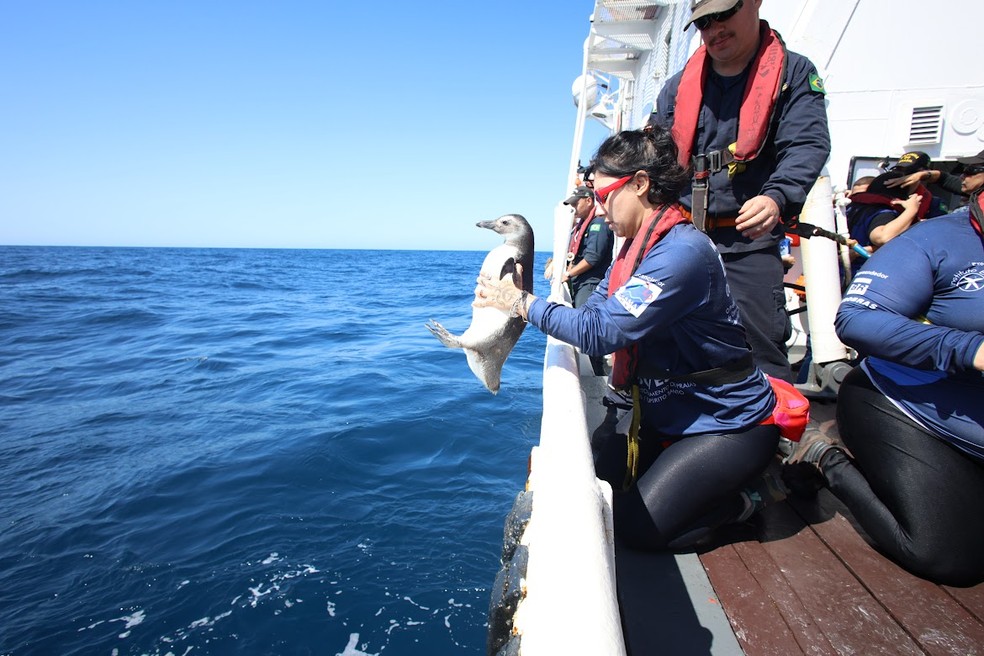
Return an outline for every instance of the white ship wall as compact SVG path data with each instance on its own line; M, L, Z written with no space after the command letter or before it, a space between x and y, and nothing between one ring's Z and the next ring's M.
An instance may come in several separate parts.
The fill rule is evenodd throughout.
M980 0L941 0L934 3L905 0L763 0L761 15L783 35L788 47L809 57L816 64L826 84L833 151L827 167L835 188L845 187L851 156L896 157L909 150L922 150L938 161L973 154L984 149L984 69L971 54L979 40L979 21L984 13Z

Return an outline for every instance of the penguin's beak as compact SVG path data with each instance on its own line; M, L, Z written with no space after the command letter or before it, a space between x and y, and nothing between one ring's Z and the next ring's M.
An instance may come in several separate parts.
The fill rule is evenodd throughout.
M476 227L484 228L492 230L495 230L496 221L483 221L476 223Z

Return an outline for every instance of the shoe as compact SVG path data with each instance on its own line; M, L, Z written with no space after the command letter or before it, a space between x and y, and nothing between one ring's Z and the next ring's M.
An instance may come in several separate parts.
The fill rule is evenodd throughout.
M827 486L827 482L820 467L821 460L831 449L839 448L833 439L816 429L808 429L791 454L783 460L782 479L792 493L802 496L813 496L822 488Z
M789 494L782 481L771 466L747 487L739 492L745 507L734 522L738 523L745 522L765 507L784 500Z
M790 455L784 460L784 464L790 464L807 463L818 466L821 459L828 449L833 447L834 443L832 439L818 430L807 430L795 447Z

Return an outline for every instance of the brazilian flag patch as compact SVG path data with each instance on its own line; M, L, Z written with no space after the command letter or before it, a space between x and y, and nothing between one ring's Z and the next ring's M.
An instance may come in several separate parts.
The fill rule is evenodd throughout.
M809 82L811 90L818 93L825 95L825 88L823 80L819 75L814 73L809 75Z

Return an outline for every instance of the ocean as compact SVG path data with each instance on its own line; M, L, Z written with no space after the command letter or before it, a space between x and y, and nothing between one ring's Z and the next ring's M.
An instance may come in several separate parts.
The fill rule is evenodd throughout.
M461 351L444 348L423 326L432 317L459 335L469 324L474 283L484 252L36 247L0 247L0 654L175 654L459 655L484 653L490 589L498 569L504 519L525 481L528 454L539 437L543 335L529 327L505 364L501 393L493 397L472 374ZM541 255L537 255L537 293L546 292Z

